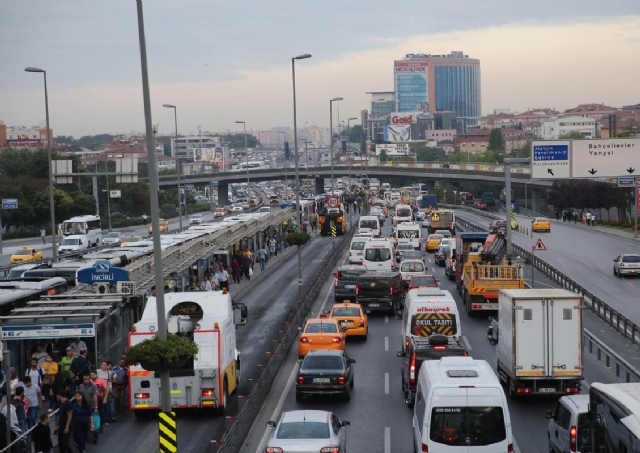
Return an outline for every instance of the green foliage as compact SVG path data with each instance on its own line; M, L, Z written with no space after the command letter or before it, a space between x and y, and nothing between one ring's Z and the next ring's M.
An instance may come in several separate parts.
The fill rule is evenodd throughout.
M198 347L195 342L185 337L179 336L174 334L168 333L166 341L161 341L156 335L154 338L145 340L140 343L129 348L126 355L127 364L134 365L143 362L174 362L180 359L189 358L193 357L198 351Z
M310 234L299 232L289 233L284 239L288 244L300 246L306 244L311 238Z
M245 136L244 132L240 132L242 133L229 134L222 136L224 143L228 145L231 148L238 150L244 150L245 146ZM255 136L248 132L247 133L247 148L255 148L260 145L259 141Z
M504 151L504 143L502 134L502 130L499 128L493 128L490 132L489 140L488 149L489 150L496 152L500 151Z
M580 133L576 131L574 131L567 134L563 134L558 137L559 140L582 139L585 139L585 136Z
M382 163L387 163L389 159L387 152L384 149L380 151L379 156L379 161Z
M616 187L611 184L601 181L583 180L569 180L555 181L549 194L549 203L553 205L558 209L597 209L601 208L608 209L613 207L622 208L628 207L632 203L630 190Z
M353 143L358 143L362 141L363 133L363 129L361 125L354 125L354 126L348 129L349 141Z

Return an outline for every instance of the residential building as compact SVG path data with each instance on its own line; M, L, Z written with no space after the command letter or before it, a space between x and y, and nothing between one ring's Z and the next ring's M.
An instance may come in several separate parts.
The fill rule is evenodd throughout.
M468 132L464 134L459 134L453 139L455 151L466 152L474 154L480 154L484 152L488 149L491 129L487 128L483 128ZM503 139L503 144L506 154L508 155L521 148L529 141L535 139L536 137L520 129L510 128L501 128Z
M549 119L542 122L542 138L549 140L557 139L561 136L570 134L576 132L587 138L596 138L596 120L594 117L582 116L563 116Z
M8 147L7 146L7 128L5 124L1 119L0 122L0 148Z
M425 133L426 134L425 139L428 140L434 140L438 142L445 140L449 140L453 142L453 140L457 133L456 129L448 129L444 130L426 130Z
M607 106L603 104L588 103L586 104L581 104L573 108L565 110L563 113L564 117L578 116L590 118L601 118L607 116L611 114L620 114L622 113L620 109L615 107Z
M371 95L371 107L369 117L371 119L375 119L386 118L396 110L396 101L395 92L385 91L387 92L366 92Z
M4 126L6 137L4 141L6 142L6 146L13 148L28 148L32 149L39 148L46 146L48 142L47 137L47 129L34 126L30 127L18 126L8 127ZM49 129L49 134L52 145L53 145L53 131ZM2 139L2 135L0 135L0 142Z

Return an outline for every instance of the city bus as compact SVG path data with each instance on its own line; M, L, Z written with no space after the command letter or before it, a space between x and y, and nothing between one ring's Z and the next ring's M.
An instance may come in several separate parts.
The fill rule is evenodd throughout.
M640 451L640 383L612 384L593 383L590 388L589 395L589 417L591 424L591 433L592 447L591 452L606 453L630 453ZM577 433L578 437L583 433Z
M102 230L100 217L96 215L84 215L82 216L77 216L63 222L59 227L63 236L78 235L82 235L86 236L89 246L96 246L100 244L102 240Z

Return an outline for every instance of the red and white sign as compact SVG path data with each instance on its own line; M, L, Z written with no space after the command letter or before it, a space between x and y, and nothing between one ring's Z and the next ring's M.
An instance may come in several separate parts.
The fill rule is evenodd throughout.
M37 148L46 146L44 142L37 140L7 140L8 146L12 148Z
M327 198L327 206L330 208L338 208L340 203L339 198L336 196L331 196Z
M538 239L536 243L533 247L533 250L538 251L545 251L547 250L541 239Z
M394 71L397 73L409 72L410 73L423 73L428 71L428 60L399 60L394 62Z
M393 114L390 118L391 125L392 124L407 124L409 125L414 123L418 120L417 119L414 115L410 114L409 115L405 114Z

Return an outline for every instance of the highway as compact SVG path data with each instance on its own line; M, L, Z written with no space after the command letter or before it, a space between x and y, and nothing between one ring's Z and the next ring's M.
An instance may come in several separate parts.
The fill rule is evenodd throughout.
M351 401L329 398L308 399L301 403L295 401L294 379L297 371L297 351L294 346L245 444L244 453L262 453L261 444L270 429L265 426L266 420L278 418L280 410L315 409L334 411L339 418L351 421L347 436L348 453L381 452L412 452L412 413L405 404L400 382L400 359L395 356L401 345L400 324L397 319L373 314L369 319L370 323L368 342L348 341L346 350L349 355L356 360L355 369L356 382ZM548 452L546 429L548 422L544 415L546 411L554 408L557 398L537 398L509 401L513 432L519 451L526 453L537 453ZM440 287L450 291L456 299L461 316L463 339L472 357L485 360L494 368L496 362L495 347L489 344L486 338L488 322L485 317L468 318L464 312L462 303L454 284L445 277L443 268L434 267L431 253L428 258L430 269L440 281ZM611 382L617 379L591 356L585 353L584 361L586 382L585 392L589 382ZM332 302L332 283L328 281L312 311L315 315ZM604 324L596 318L585 316L585 326L605 335ZM540 277L535 287L552 285ZM389 235L389 228L385 225L383 235Z
M637 241L567 224L553 222L551 234L545 232L533 233L533 237L517 233L512 234L513 243L530 250L538 239L542 240L547 249L536 253L540 258L566 275L636 324L640 325L640 313L637 309L638 292L640 291L640 280L632 278L618 278L613 275L613 259L623 253L638 253L639 247ZM483 217L458 210L455 214L465 220L488 227L490 221ZM517 216L519 224L531 229L531 218Z
M279 330L283 330L289 313L295 305L297 297L297 262L295 253L291 248L288 254L269 261L264 277L257 266L253 270L257 273L248 284L244 280L240 287L244 288L237 301L247 303L249 310L249 324L238 329L238 348L242 354L242 371L240 388L237 395L249 394L252 385L248 379L258 377L259 364L265 364L267 360L266 349L279 335ZM123 453L149 453L158 451L158 425L155 417L148 420L136 420L132 413L128 412L105 429L99 443L90 449L94 453L109 453L116 451ZM215 441L221 440L232 423L231 420L200 412L179 413L178 420L179 453L188 453L215 452L217 448ZM324 259L332 250L332 239L315 236L310 244L304 248L302 253L304 264L303 280L306 286L318 272ZM229 411L232 416L239 411L239 400L232 397ZM235 285L231 285L230 294L234 295Z

